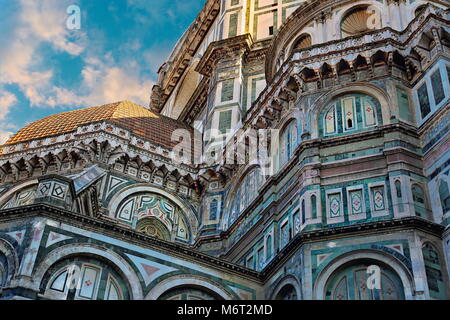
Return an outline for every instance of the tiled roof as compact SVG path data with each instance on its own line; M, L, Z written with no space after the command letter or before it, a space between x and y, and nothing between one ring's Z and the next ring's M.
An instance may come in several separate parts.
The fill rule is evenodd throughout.
M182 128L193 132L192 127L173 119L150 111L143 107L127 101L123 101L110 104L67 112L49 116L40 120L33 122L22 129L9 139L5 145L10 145L22 142L55 136L76 131L78 127L92 123L101 122L107 122L130 131L135 135L143 139L167 148L172 148L180 142L171 141L171 137L174 130Z

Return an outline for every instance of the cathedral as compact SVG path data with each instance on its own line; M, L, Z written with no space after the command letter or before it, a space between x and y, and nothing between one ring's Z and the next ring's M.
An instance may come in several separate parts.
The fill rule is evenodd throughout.
M148 105L142 106L126 100L53 115L27 125L0 147L0 300L443 300L450 299L450 177L450 2L446 0L208 0L160 69Z

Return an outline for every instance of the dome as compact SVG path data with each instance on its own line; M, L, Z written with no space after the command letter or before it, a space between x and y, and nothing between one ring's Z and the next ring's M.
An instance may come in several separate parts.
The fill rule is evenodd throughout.
M171 149L180 142L171 140L172 133L177 129L186 129L192 132L193 128L181 122L150 111L143 107L128 101L123 101L109 104L66 112L49 116L28 125L19 131L8 140L5 145L11 145L28 141L67 134L72 132L76 132L78 127L93 123L106 122L129 131L136 136L166 148Z

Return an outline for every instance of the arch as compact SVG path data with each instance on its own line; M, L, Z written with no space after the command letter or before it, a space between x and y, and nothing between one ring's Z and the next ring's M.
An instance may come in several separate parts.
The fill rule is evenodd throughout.
M154 217L147 217L142 219L137 222L136 230L138 231L157 238L163 240L170 241L170 232L164 224L158 219Z
M172 288L162 294L157 300L185 300L183 301L190 300L223 300L223 298L215 293L205 289L205 288L194 286L181 286Z
M134 194L143 193L154 193L164 197L170 200L176 204L185 215L187 217L192 233L192 238L196 238L198 227L198 221L197 217L191 208L180 198L174 193L144 184L133 184L117 191L114 195L110 200L108 206L108 213L110 218L115 218L115 214L116 210L125 199Z
M325 292L327 283L332 275L341 267L350 262L365 259L379 261L389 266L396 271L397 275L399 276L403 286L405 299L410 301L413 297L414 287L414 279L410 272L403 263L393 256L384 253L380 251L366 249L358 250L345 253L335 258L322 269L315 282L313 288L313 299L322 300L325 298Z
M370 60L372 65L375 66L382 65L386 65L388 60L388 53L384 52L385 51L378 50L371 56Z
M7 270L3 270L7 273L4 284L10 283L11 280L14 279L18 271L19 265L19 259L17 255L13 245L9 242L4 239L0 238L0 253L3 253L6 259L7 266ZM2 284L0 278L0 288Z
M317 203L317 196L314 194L312 194L310 198L311 214L311 218L313 219L317 219L318 217L317 212L318 214Z
M377 125L382 124L381 107L378 100L368 95L363 95L355 93L350 93L342 96L337 96L330 105L322 109L318 126L320 136L323 137L340 134L347 134L353 132L367 131L376 127Z
M447 278L445 274L446 273L441 271L444 270L442 263L442 258L444 255L433 243L429 241L425 241L422 245L422 254L425 267L426 278L430 297L436 299L446 299L446 292L448 289L445 284L448 282Z
M290 56L289 54L290 57L294 51L304 49L310 47L312 44L312 36L308 33L303 33L293 41L290 52Z
M413 9L414 15L414 17L416 17L420 15L421 14L426 10L427 6L427 4L419 4Z
M342 59L341 59L337 65L336 67L337 73L338 75L342 75L346 74L351 73L352 70L349 63L346 60Z
M367 69L369 66L367 60L364 56L360 55L358 55L356 59L353 61L353 65L355 69L356 70Z
M273 77L277 71L275 67L281 52L285 48L289 48L294 39L304 30L309 32L311 28L309 27L313 21L322 15L326 12L332 12L333 16L332 20L334 29L330 33L334 40L334 35L340 35L340 26L338 22L342 20L342 15L357 4L358 5L374 6L379 12L383 13L384 6L377 1L348 1L329 2L331 1L310 1L310 2L298 7L280 27L272 42L267 55L265 64L266 76L268 83L271 82ZM311 31L314 36L314 30ZM383 16L383 20L386 18Z
M450 198L449 185L447 181L443 179L440 179L438 183L438 187L440 202L443 213L444 214L446 214L446 212L450 211Z
M412 183L411 188L411 190L413 201L415 212L416 215L419 216L423 218L429 218L428 215L428 208L429 210L427 198L424 187L417 183Z
M357 6L348 11L344 16L340 23L341 27L341 35L343 38L345 37L358 35L362 33L370 31L370 29L367 23L371 16L366 7L362 6Z
M60 260L52 265L46 272L40 286L41 291L45 297L51 300L77 300L81 299L96 300L116 300L131 299L128 281L120 274L117 269L104 259L98 259L95 257L83 255L75 255ZM87 283L86 281L85 276L87 276Z
M312 137L319 137L319 129L318 124L321 110L324 106L328 107L335 98L344 95L353 93L369 95L376 99L380 104L383 124L386 124L390 122L391 112L390 108L391 104L391 99L387 93L382 89L374 85L366 83L353 83L355 84L350 84L345 87L332 90L319 97L312 105L310 114L312 115L311 122L311 133Z
M225 300L231 300L235 299L234 295L226 289L219 284L211 280L204 277L199 276L195 277L190 275L181 275L170 277L160 282L154 287L149 291L144 300L156 300L160 297L165 293L172 289L182 287L196 287L204 290L208 292L212 292L220 297Z
M34 290L39 291L44 276L48 269L52 267L55 263L74 256L87 255L103 261L105 261L114 266L119 270L124 280L128 282L132 299L137 300L143 300L143 291L137 274L133 271L133 267L123 258L119 255L111 250L94 244L69 244L57 248L53 250L46 256L45 260L41 262L33 273L32 278L34 286Z
M222 222L222 227L225 229L234 223L245 209L257 198L259 188L263 183L263 176L261 168L258 164L251 164L238 175L240 178L235 185L227 197L225 208L228 208L226 215ZM241 193L246 186L245 192Z
M379 22L378 26L374 26L373 30L374 29L378 29L382 27L383 21L383 5L376 1L360 1L355 3L353 2L349 5L343 10L337 13L335 20L336 24L335 30L337 35L341 35L341 38L352 36L356 36L363 33L373 31L367 27L367 21L371 14L367 10L369 7L374 8L379 16ZM347 18L349 23L349 27L356 26L350 30L350 35L342 31ZM365 26L361 24L365 22ZM353 20L353 24L351 20Z
M301 70L300 74L304 81L306 82L310 82L314 81L318 79L318 76L315 70L307 67L305 67Z
M193 61L189 69L185 74L184 79L183 79L177 92L175 98L171 112L170 117L176 119L178 118L194 93L198 83L200 82L201 76L196 70L199 60Z
M320 74L322 79L325 79L334 77L334 74L333 69L329 64L325 62L321 67L320 70Z
M395 189L395 193L397 201L399 213L404 211L404 205L402 188L402 184L400 180L398 179L396 179L394 183Z
M0 208L13 196L18 192L26 188L36 185L37 188L39 182L36 178L35 180L31 180L15 186L10 189L0 197Z
M327 282L325 299L338 300L404 300L404 289L398 274L389 266L378 261L363 259L349 262L337 270L331 276ZM372 278L372 275L377 276L377 278ZM368 287L373 284L375 287Z
M282 165L280 159L281 161L281 140L282 138L281 133L284 132L287 127L294 121L297 123L297 146L301 141L301 133L302 129L301 118L301 111L297 108L293 108L281 116L281 119L277 122L274 128L278 130L279 133L278 138L279 143L277 143L274 150L272 155L274 163L274 168L280 169Z
M307 215L306 208L305 199L302 199L301 202L301 218L302 224L303 226L306 222L306 213Z
M302 297L301 292L301 288L300 281L295 276L291 275L288 275L278 280L270 298L270 300L277 300L277 298L282 290L288 286L290 286L295 289L296 294L297 296L297 300L301 300Z
M272 250L273 252L272 245L272 234L269 234L266 238L266 262L268 262L272 257Z
M297 119L291 118L290 122L285 123L283 128L281 131L280 140L281 150L279 151L280 157L280 168L291 159L297 146L299 142L299 135L298 124Z

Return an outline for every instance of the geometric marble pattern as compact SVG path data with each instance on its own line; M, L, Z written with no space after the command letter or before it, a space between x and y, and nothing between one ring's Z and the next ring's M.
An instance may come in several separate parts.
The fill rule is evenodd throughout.
M144 280L145 285L149 284L154 280L161 276L166 274L178 270L175 268L171 267L152 261L139 257L130 254L126 254L133 262L139 271Z
M23 241L26 229L23 230L11 232L5 233L15 239L19 245L21 245Z
M73 238L68 236L67 236L51 231L48 236L48 238L46 244L46 248L56 243L69 239Z

